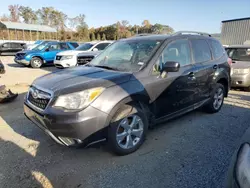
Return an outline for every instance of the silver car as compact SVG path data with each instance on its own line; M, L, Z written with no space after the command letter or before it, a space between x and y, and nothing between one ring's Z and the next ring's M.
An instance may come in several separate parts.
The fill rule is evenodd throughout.
M250 91L250 46L244 45L237 45L233 46L230 46L226 48L228 55L232 60L232 68L231 83L231 87L236 87L243 88L247 91Z

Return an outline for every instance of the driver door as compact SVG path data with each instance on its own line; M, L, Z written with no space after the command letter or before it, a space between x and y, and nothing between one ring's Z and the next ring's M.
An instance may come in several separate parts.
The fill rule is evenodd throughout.
M156 63L156 67L162 63L163 64L169 61L174 61L180 63L180 68L178 72L163 72L161 75L158 70L154 69L153 70L151 78L151 83L147 92L151 93L153 107L156 114L156 119L188 108L192 109L195 100L196 92L196 84L197 82L194 76L195 68L192 62L190 46L189 41L185 39L179 39L172 42L166 46Z

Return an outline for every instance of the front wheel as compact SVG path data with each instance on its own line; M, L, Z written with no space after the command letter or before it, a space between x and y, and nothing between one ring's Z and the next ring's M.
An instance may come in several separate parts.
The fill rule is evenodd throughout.
M41 61L43 60L37 57L35 57L31 59L31 63L30 63L32 68L40 68L41 67L43 62Z
M212 94L211 98L209 102L206 106L204 106L205 111L207 111L209 113L215 113L219 111L220 111L220 110L223 105L225 93L225 89L223 85L219 83L217 83Z
M146 134L148 127L148 122L147 118L143 112L143 110L135 105L131 106L129 105L125 105L117 111L117 112L114 116L111 122L108 133L108 140L110 148L113 152L119 155L126 155L131 153L137 150L143 143L145 139Z

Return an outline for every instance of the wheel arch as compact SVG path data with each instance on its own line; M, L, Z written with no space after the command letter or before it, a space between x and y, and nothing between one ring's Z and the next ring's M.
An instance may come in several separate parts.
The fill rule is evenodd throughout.
M219 83L223 85L225 89L225 97L229 96L228 95L229 89L229 84L227 79L225 78L221 78L217 80L217 83Z

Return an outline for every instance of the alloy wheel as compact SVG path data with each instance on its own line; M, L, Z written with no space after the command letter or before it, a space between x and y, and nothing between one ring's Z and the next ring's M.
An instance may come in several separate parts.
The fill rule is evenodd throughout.
M116 136L116 140L119 146L124 149L130 149L134 147L138 144L142 137L144 130L144 125L142 119L137 115L130 115L130 116L123 118L120 122L118 126Z
M214 99L213 106L217 111L221 106L223 102L224 94L224 93L222 89L223 88L218 88L215 93L214 95Z

